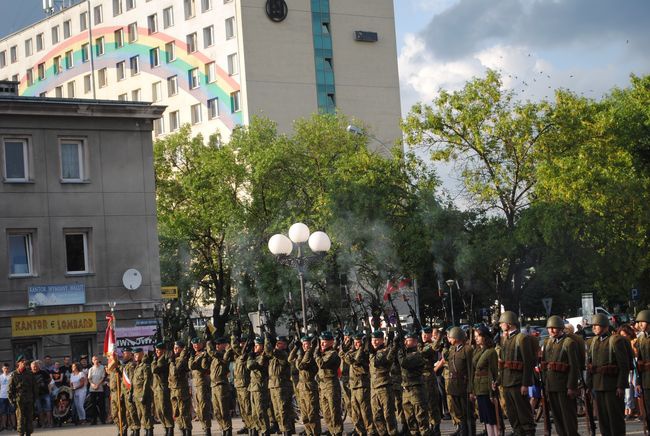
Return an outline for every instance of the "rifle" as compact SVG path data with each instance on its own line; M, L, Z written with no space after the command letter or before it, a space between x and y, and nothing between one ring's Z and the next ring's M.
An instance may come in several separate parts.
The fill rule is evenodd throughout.
M295 330L295 336L297 340L300 340L300 334L301 330L300 326L300 322L297 317L295 311L291 294L291 292L290 291L288 295L288 299L289 307L291 312L294 330ZM307 331L306 326L303 326L305 332Z
M491 398L491 401L495 409L496 419L497 434L500 435L502 434L501 429L503 428L504 424L502 420L502 415L499 398L499 392L498 387L494 390L494 394ZM496 380L493 380L491 385L496 386Z
M579 373L580 377L580 381L583 387L583 392L585 405L585 409L588 429L591 436L595 436L597 427L596 426L594 411L594 407L592 394L591 390L587 385L584 379L582 369Z
M392 297L389 293L388 298L388 300L390 305L393 310L396 317L396 325L397 331L400 335L400 337L404 338L403 329L399 315L399 314L392 300Z
M410 304L408 299L406 295L402 295L403 300L407 305L409 309L410 314L413 320L413 326L415 331L420 331L422 328L422 326L417 314L413 308Z
M550 415L549 410L549 401L547 395L547 391L544 385L544 379L543 375L541 371L541 365L542 364L538 363L538 367L540 368L539 380L541 393L541 399L544 422L544 436L551 436L552 431ZM542 348L542 356L544 352Z

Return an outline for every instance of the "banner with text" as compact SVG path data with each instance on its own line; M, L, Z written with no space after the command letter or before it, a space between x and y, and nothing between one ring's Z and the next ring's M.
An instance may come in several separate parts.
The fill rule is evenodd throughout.
M81 305L85 304L85 285L81 283L73 284L47 285L36 285L28 287L29 306L44 306L67 305Z
M12 337L40 336L73 333L97 332L96 317L96 312L83 312L77 313L50 315L38 315L15 317L11 317L12 331Z
M119 327L115 329L116 337L116 346L120 350L127 346L134 348L139 347L146 351L152 350L154 345L155 345L153 337L156 330L156 325L144 325L142 326L119 328Z

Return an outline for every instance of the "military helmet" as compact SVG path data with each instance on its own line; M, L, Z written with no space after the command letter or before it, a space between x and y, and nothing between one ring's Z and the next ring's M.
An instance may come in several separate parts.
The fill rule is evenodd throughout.
M510 311L506 311L501 314L501 315L498 322L501 323L505 323L509 324L518 325L519 323L517 316L514 312Z
M605 327L606 327L610 326L608 317L604 314L600 313L592 315L591 324L593 325L597 325Z
M564 322L563 320L560 316L554 315L547 319L546 327L549 328L556 328L563 329L564 327Z
M649 322L650 324L650 310L641 310L637 315L635 319L636 322Z
M457 340L461 340L461 341L466 339L466 335L464 331L459 327L454 327L449 331L448 336L450 338L452 338Z

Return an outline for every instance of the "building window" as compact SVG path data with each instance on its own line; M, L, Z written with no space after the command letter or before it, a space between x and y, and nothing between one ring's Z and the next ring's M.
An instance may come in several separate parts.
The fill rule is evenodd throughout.
M228 71L229 75L233 75L238 74L238 66L239 68L238 61L238 57L237 53L233 53L233 54L228 55L227 59L228 67Z
M11 63L16 63L18 59L17 48L17 46L15 45L10 48L10 59Z
M89 58L89 49L90 51L89 44L87 43L81 45L81 53L82 63L84 63L88 62Z
M133 42L137 41L138 36L137 29L137 22L128 25L128 39L129 43L133 43Z
M126 0L126 10L130 10L135 8L136 6L136 0Z
M194 0L184 0L184 6L185 18L186 20L195 17L196 13L196 1Z
M178 85L177 76L175 75L173 76L172 76L167 79L168 93L168 97L172 97L178 93Z
M174 25L174 21L173 8L172 6L169 7L164 9L163 12L163 25L165 29L166 29L173 26Z
M8 231L7 239L8 255L10 265L9 272L11 277L25 277L34 275L33 254L33 231Z
M51 32L52 40L52 44L57 44L59 41L59 25L52 27Z
M36 35L36 51L38 52L43 50L44 46L44 34L42 33L40 33Z
M139 88L134 90L131 93L131 100L134 101L141 101L141 91Z
M197 36L196 32L186 36L187 50L188 53L191 53L196 52L197 48Z
M241 110L240 103L240 91L236 91L232 93L231 94L231 109L232 113L238 112Z
M126 93L123 93L118 95L118 101L128 101L128 97Z
M161 81L159 81L152 84L152 102L158 102L160 101L162 97L162 93L161 89L162 85L161 86Z
M162 118L158 118L160 119L155 119L153 122L153 127L155 136L158 136L164 133L164 119Z
M11 81L18 82L19 82L19 76L18 74L14 74L11 79Z
M66 274L77 274L88 273L90 272L89 263L89 230L72 230L64 229L64 233L66 254Z
M134 76L140 73L139 56L134 56L130 58L130 64L131 76Z
M203 32L204 48L211 47L214 43L214 26L210 26L205 28L204 27Z
M30 37L29 39L25 40L25 56L27 57L32 55L33 53L33 41Z
M63 24L63 34L65 40L71 36L71 20L65 20Z
M53 58L53 66L54 74L58 74L62 72L61 56L57 56Z
M148 24L148 30L149 34L157 33L158 29L157 18L157 14L149 15L147 20Z
M92 87L92 78L90 74L86 74L84 77L84 93L86 93L86 94L90 92Z
M105 50L104 41L104 37L100 37L95 40L96 52L97 56L101 56L104 54Z
M150 62L151 68L158 67L160 64L160 50L158 47L154 47L156 48L150 49Z
M86 175L84 145L84 141L76 139L60 139L61 178L62 182L80 182L87 179Z
M70 98L74 98L75 96L75 80L68 82L67 87L67 97Z
M118 81L123 80L125 77L125 63L126 62L122 61L116 64L116 76Z
M180 127L180 118L179 111L174 111L169 113L169 121L170 131L173 132L179 129Z
M4 68L6 65L6 51L1 51L0 54L0 68Z
M113 0L113 16L117 16L121 14L122 12L122 0Z
M188 78L190 89L194 89L199 87L199 69L197 68L192 68L188 73Z
M29 86L33 85L34 81L33 74L33 70L34 69L30 68L26 70L26 77L27 85Z
M65 59L66 69L70 69L74 66L73 59L73 51L71 50L65 52Z
M225 20L225 29L226 39L230 39L234 38L236 33L235 30L235 19L234 17L230 17Z
M45 76L45 65L44 63L40 63L37 67L37 71L38 79L39 81L44 80Z
M106 87L108 83L107 80L107 68L102 68L98 70L98 82L99 88L101 88Z
M211 9L212 9L212 0L202 0L201 2L202 8L202 12L205 12Z
M94 24L97 25L102 23L103 21L103 12L102 5L99 5L94 7L93 11L94 15Z
M218 117L219 115L218 98L207 99L208 117L210 119L214 119Z
M61 85L56 87L55 88L55 97L58 98L63 98L63 86Z
M191 123L193 124L197 124L201 122L202 120L201 105L202 104L198 103L191 106Z
M114 31L114 35L115 49L123 47L124 43L124 32L122 28L118 29L119 30Z
M4 178L6 182L25 182L29 180L29 152L28 143L27 139L8 138L3 139L4 153Z
M170 42L165 44L166 58L166 62L168 63L172 62L176 59L175 50L175 44L174 42Z
M87 30L88 26L88 13L84 11L85 12L81 12L79 17L80 25L80 31L84 31Z
M206 81L207 83L211 83L215 81L216 79L216 64L215 62L211 62L205 65L205 71Z

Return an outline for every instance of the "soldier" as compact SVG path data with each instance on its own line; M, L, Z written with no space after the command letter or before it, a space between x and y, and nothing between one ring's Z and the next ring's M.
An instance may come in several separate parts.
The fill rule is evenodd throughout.
M112 419L118 429L118 436L127 436L128 428L126 414L126 406L124 402L124 398L121 392L122 388L122 376L119 370L119 361L115 352L114 352L108 356L108 364L106 370L109 376L110 402Z
M635 320L638 327L639 334L636 346L638 353L637 369L638 373L636 390L643 398L644 414L646 422L650 416L650 339L648 336L648 329L650 321L650 310L642 310L637 315Z
M153 379L152 385L154 396L155 415L165 428L165 436L173 436L174 426L168 379L169 379L169 369L170 361L167 354L167 347L162 341L155 344L154 354L155 354L151 367Z
M427 406L430 423L433 435L437 436L440 435L440 425L442 417L442 399L438 385L438 373L443 371L444 363L439 363L442 347L442 343L440 339L433 341L433 328L426 326L422 328L421 335L422 342L417 348L421 352L426 364L423 374L423 381L425 390L427 397ZM440 338L439 332L437 337Z
M368 343L364 344L364 333L359 333L355 335L352 349L346 352L341 350L340 355L349 367L349 386L351 391L350 408L350 416L353 426L353 430L347 436L356 435L374 434L374 427L370 402L370 386L369 363L369 356Z
M197 404L196 411L197 418L201 423L206 436L211 436L211 416L210 373L210 358L204 348L204 343L199 337L194 337L191 341L194 355L190 357L188 364L191 371L195 400Z
M475 434L475 428L474 409L469 400L469 394L473 389L473 375L472 366L473 350L471 346L466 344L466 334L460 327L453 327L448 334L450 345L448 356L445 360L445 364L449 372L449 382L447 386L447 392L451 396L450 409L454 415L459 418L459 429L452 435L467 436Z
M379 330L372 333L372 338L371 343L372 347L369 358L370 364L371 396L371 403L376 434L393 436L397 434L397 425L394 407L394 400L390 372L395 359L397 344L396 340L389 349L385 347L384 333Z
M526 436L535 434L535 423L533 417L532 410L528 401L528 389L533 383L533 373L537 358L535 342L536 338L525 335L519 329L519 324L516 314L510 311L504 311L499 320L499 325L504 335L503 344L500 350L499 366L500 370L499 377L499 382L503 387L507 415L514 432L519 435Z
M286 436L295 433L292 400L293 394L291 376L291 366L288 360L288 339L284 336L277 337L275 347L272 347L271 342L267 340L265 346L265 353L269 360L269 380L268 385L275 418L278 424L279 430Z
M231 409L231 395L230 384L228 378L230 362L234 360L234 354L232 350L228 348L228 339L221 337L216 339L216 349L210 340L207 344L207 352L210 358L210 373L212 393L212 404L215 417L222 429L223 436L232 436L232 422L230 413Z
M249 342L253 339L239 340L234 336L231 339L231 348L234 354L234 366L233 370L234 386L236 390L236 397L244 427L236 432L239 434L248 434L254 427L251 408L250 395L248 388L250 381L250 374L246 365L248 357L248 352Z
M595 314L592 318L592 328L595 335L590 341L587 354L588 363L587 368L587 386L595 391L600 431L602 436L615 436L625 434L626 430L624 411L624 394L630 369L629 361L623 338L619 335L611 335L608 317L603 314Z
M153 398L152 383L152 375L150 365L145 360L143 350L139 348L134 349L135 363L136 365L133 374L132 385L131 389L137 412L139 421L145 432L144 436L153 436L153 417L152 402ZM138 431L135 436L139 436Z
M396 360L392 366L391 371L391 379L393 391L393 395L395 403L396 419L401 426L401 430L400 434L406 434L408 431L408 425L406 415L403 408L402 379L401 369L399 364ZM427 418L429 415L427 409Z
M34 409L34 403L38 397L38 387L35 381L33 372L28 369L25 357L21 354L16 359L17 368L12 372L7 392L9 401L15 408L16 413L17 431L22 436L27 435L31 435L33 431Z
M132 347L128 347L123 348L123 359L122 364L119 368L122 374L123 385L121 390L124 403L126 407L126 413L127 423L132 436L138 436L140 429L140 423L134 399L132 393L131 386L133 382L133 378L135 369L135 363L133 359Z
M558 316L552 316L548 318L546 326L549 333L549 338L545 340L542 352L542 367L544 379L544 384L550 404L550 410L553 415L555 428L559 436L577 436L577 404L576 399L578 392L578 385L580 366L578 345L564 332L564 321Z
M190 371L188 365L189 355L183 341L176 341L173 348L173 355L170 360L168 381L170 390L170 398L172 406L173 416L178 424L183 436L191 436L192 430L191 408L190 407L191 399L188 379L188 375Z
M268 359L264 353L264 339L260 337L256 337L253 352L248 356L247 367L250 373L250 383L248 388L250 393L253 422L253 428L248 434L255 436L262 435L269 431L269 421L267 413L269 401L267 396L268 388Z
M342 389L342 409L346 412L347 416L351 416L351 406L350 402L351 398L351 389L349 383L349 375L350 369L348 364L341 357L341 372L340 381ZM341 349L344 353L352 350L353 346L352 332L346 328L343 331L343 341L341 345Z
M315 379L318 369L314 356L314 351L316 347L312 342L316 339L306 335L301 338L301 347L295 347L289 355L289 361L294 363L299 372L299 379L298 388L296 396L301 414L301 419L305 428L304 434L310 436L321 435L321 428L319 406L319 396L318 385Z
M408 432L412 435L430 435L430 429L429 416L427 408L427 392L425 387L423 374L427 367L426 360L418 349L417 333L409 333L405 335L404 344L404 348L398 354L399 365L401 369L402 383L403 390L402 401L405 415L408 425L403 431L403 433Z
M338 436L342 435L343 429L343 425L341 413L341 386L338 379L338 369L340 365L340 358L338 354L334 349L334 338L331 332L325 331L320 334L320 346L315 349L315 359L319 369L318 376L320 381L321 401L322 412L330 434Z

